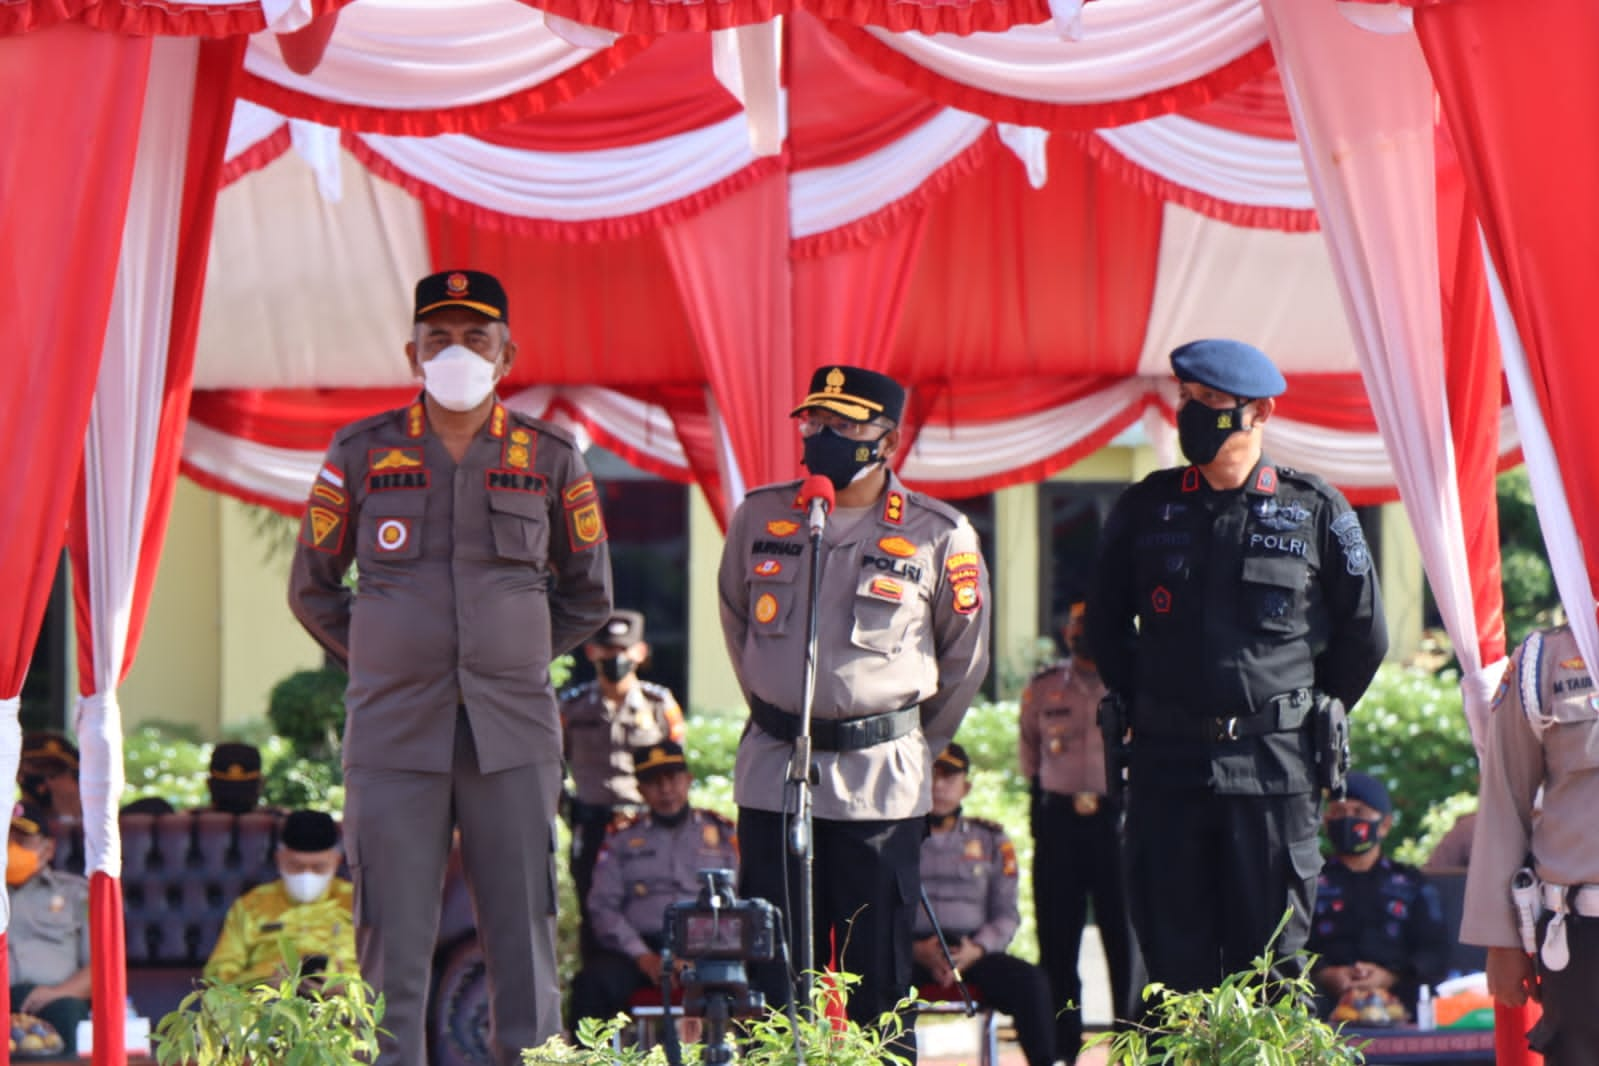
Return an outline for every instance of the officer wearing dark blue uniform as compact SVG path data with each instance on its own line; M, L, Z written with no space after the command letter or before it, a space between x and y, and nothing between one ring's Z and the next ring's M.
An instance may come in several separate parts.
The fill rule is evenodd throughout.
M1262 453L1262 431L1286 382L1262 351L1235 340L1201 340L1179 347L1170 357L1180 388L1177 420L1180 443L1192 465L1156 472L1123 493L1106 521L1086 614L1087 644L1108 686L1125 701L1129 731L1126 837L1130 908L1151 979L1179 991L1214 987L1225 974L1243 969L1264 949L1287 908L1293 913L1275 946L1282 972L1298 972L1289 957L1305 944L1321 860L1317 837L1319 794L1317 726L1336 719L1330 698L1352 706L1364 691L1388 648L1375 572L1357 517L1340 494L1317 476L1279 466Z
M1384 991L1399 999L1414 1018L1420 986L1434 984L1444 977L1449 954L1449 937L1438 892L1421 871L1391 859L1382 853L1382 843L1392 826L1392 801L1384 784L1368 774L1350 774L1345 799L1329 802L1324 821L1334 854L1327 859L1318 881L1314 918L1307 949L1318 957L1310 975L1326 996L1321 1008L1327 1013L1345 995Z

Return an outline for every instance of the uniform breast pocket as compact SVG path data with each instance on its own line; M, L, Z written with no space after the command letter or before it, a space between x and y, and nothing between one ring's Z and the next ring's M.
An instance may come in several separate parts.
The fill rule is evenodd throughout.
M790 619L794 612L798 585L796 578L800 567L793 559L761 555L751 562L752 574L749 583L748 611L751 634L760 637L783 636L795 623Z
M1544 706L1549 720L1544 737L1544 749L1551 776L1581 773L1599 768L1599 704L1592 688L1581 688L1557 697Z
M421 557L427 496L420 492L402 490L371 494L362 509L358 557L363 560L373 560L381 562L414 560Z
M541 493L504 490L489 491L488 500L495 553L502 558L515 561L540 564L548 558L549 522L547 497Z
M866 570L862 575L856 590L851 641L856 647L890 656L899 653L905 645L912 624L924 611L923 604L928 596L918 583L903 577Z
M1245 628L1274 633L1295 633L1303 624L1303 609L1302 600L1307 572L1304 562L1296 558L1245 558L1242 568L1243 591L1240 597L1241 623Z

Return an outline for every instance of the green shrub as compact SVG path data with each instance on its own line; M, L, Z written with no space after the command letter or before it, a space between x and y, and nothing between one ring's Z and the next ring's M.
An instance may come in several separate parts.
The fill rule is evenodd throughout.
M1424 816L1433 807L1461 793L1477 793L1478 767L1456 677L1451 671L1435 675L1385 664L1350 717L1352 768L1373 775L1387 785L1395 804L1394 828L1385 849L1392 854L1422 837Z
M345 716L344 696L348 680L344 672L331 668L297 671L278 682L269 696L268 717L277 735L287 739L301 757L323 761L337 755L343 735Z

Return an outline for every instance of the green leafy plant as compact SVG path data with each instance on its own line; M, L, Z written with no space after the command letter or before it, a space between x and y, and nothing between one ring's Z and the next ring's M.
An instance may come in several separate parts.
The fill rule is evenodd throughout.
M894 1012L884 1013L873 1026L863 1027L845 1019L828 1017L828 1008L835 993L843 1004L860 979L856 974L842 973L818 975L813 984L811 1010L797 1013L797 1029L783 1010L771 1009L759 1018L737 1021L729 1037L741 1046L739 1061L747 1066L795 1066L796 1033L807 1062L822 1066L904 1066L906 1059L892 1048L904 1031L903 1018ZM663 1048L640 1049L623 1040L621 1052L613 1051L612 1040L630 1021L624 1014L607 1021L587 1019L579 1023L575 1046L555 1037L541 1047L522 1052L524 1066L663 1066L667 1062ZM684 1066L694 1066L701 1061L701 1045L687 1044L682 1046Z
M276 982L238 984L208 978L157 1024L156 1060L162 1066L344 1066L375 1057L385 1001L357 976L338 974L307 980L297 963Z
M1363 1064L1365 1055L1315 1014L1315 987L1307 977L1283 978L1274 974L1270 947L1247 969L1227 976L1217 987L1193 992L1176 992L1154 983L1143 991L1148 1011L1138 1027L1094 1038L1087 1046L1108 1048L1107 1066L1233 1066L1334 1066ZM1307 973L1310 960L1301 954ZM1284 926L1280 922L1273 944Z

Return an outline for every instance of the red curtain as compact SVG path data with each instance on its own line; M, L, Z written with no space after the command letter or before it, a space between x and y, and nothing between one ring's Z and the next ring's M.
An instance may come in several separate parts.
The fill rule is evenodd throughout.
M676 291L660 286L687 310L703 364L696 377L708 382L743 489L799 475L799 442L787 415L804 375L796 368L792 348L786 175L775 175L697 215L660 230ZM724 481L724 494L738 491L739 482Z
M1054 137L1048 147L1048 183L1032 190L1019 161L1007 151L994 152L979 172L956 184L928 209L922 253L913 272L888 371L917 386L911 417L915 422L966 420L990 420L1036 411L1061 402L1059 390L1135 372L1153 297L1162 217L1162 203L1105 174L1070 139ZM1000 378L1053 385L1054 389L984 389L983 384Z
M1592 400L1599 395L1599 362L1590 357L1592 294L1599 289L1599 212L1592 204L1599 177L1599 64L1594 63L1599 31L1599 7L1586 0L1542 0L1534 4L1505 4L1496 0L1459 0L1416 9L1416 25L1485 233L1520 333L1542 412L1560 464L1560 472L1589 575L1599 575L1599 472L1599 437L1592 432Z
M0 505L0 527L6 530L7 548L0 566L0 581L10 592L0 624L0 646L10 650L0 673L0 697L16 697L21 689L45 607L66 525L111 301L150 55L149 40L99 33L71 24L0 40L0 98L12 103L0 111L0 143L29 147L0 157L0 292L6 292L16 356L8 364L15 375L0 400L0 442L20 480ZM0 1016L9 1017L9 981L0 969ZM0 725L14 735L18 727L14 718ZM14 765L0 769L6 780L15 774ZM46 102L48 106L21 106L22 101Z

